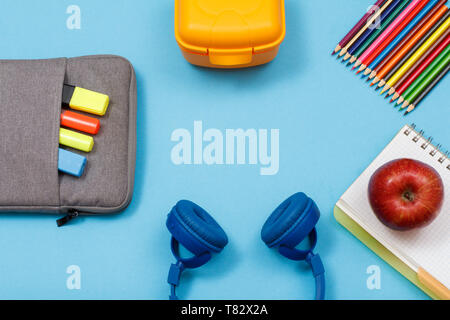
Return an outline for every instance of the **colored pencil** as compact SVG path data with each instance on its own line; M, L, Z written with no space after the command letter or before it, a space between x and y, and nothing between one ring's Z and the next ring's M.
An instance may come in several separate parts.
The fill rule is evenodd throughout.
M384 1L385 0L378 0L372 7L360 20L351 30L339 43L336 47L332 54L333 55L340 51L343 47L345 47L348 43L357 33L364 25L369 18L370 16L374 14L375 10L377 10Z
M448 66L434 79L432 83L430 83L426 89L414 100L408 108L404 115L406 115L413 111L420 103L434 88L446 75L450 70L450 65L446 65Z
M448 29L428 50L424 55L420 57L418 61L402 76L392 88L390 88L385 98L387 98L393 95L394 94L396 95L399 89L417 69L436 49L436 48L442 44L442 43L446 38L450 29ZM394 98L389 102L393 102L398 96L394 99Z
M378 86L380 87L386 84L386 86L381 93L383 93L395 84L399 80L392 81L388 81L412 55L416 52L439 27L443 23L445 22L446 18L450 16L450 12L446 6L442 6L408 42L408 43L403 46L391 60L389 60L377 74L374 84L381 80Z
M412 54L410 58L405 62L400 64L401 66L391 78L390 76L389 80L390 85L395 84L397 80L401 78L411 67L440 37L446 30L450 25L450 17L448 17L448 10L447 12L447 17L445 21L441 23L435 32L425 40L423 44L416 50ZM386 80L382 80L383 82Z
M450 62L450 46L447 47L426 69L413 83L403 94L404 99L404 103L401 109L403 109L410 105L410 102L414 101L432 82L447 66Z
M442 42L446 35L442 35L428 50L428 51L425 55L421 56L417 62L402 76L392 88L390 88L388 96L392 95L393 94L395 89L399 86L399 83L405 80L413 71L419 64L421 64L428 54L434 50L439 44L441 42ZM442 8L442 6L438 8L438 10ZM424 38L426 37L421 37Z
M367 29L359 39L350 47L348 51L345 55L343 61L343 62L347 61L350 57L354 57L354 54L359 47L379 28L384 20L396 9L398 5L402 0L393 0L393 3L382 13L380 18L379 25L377 26L373 26ZM437 0L432 0L435 1L439 1Z
M378 0L364 15L346 36L341 40L332 53L341 59L343 63L348 61L347 66L354 64L352 70L358 68L356 74L365 71L362 77L367 77L367 81L372 81L371 86L377 84L376 89L382 88L380 94L387 92L386 98L392 96L391 103L395 101L400 106L400 110L406 109L405 116L413 111L429 94L447 74L450 70L450 8L448 0Z
M361 56L358 60L362 64L358 72L358 73L364 70L367 66L381 51L385 49L388 45L403 29L407 25L406 21L410 22L413 18L420 11L415 10L419 5L422 9L430 0L413 0L408 6L392 23L379 37Z
M391 100L391 102L395 101L412 83L420 74L423 70L425 65L435 59L450 42L450 29L447 29L446 34L445 32L438 41L436 41L426 54L421 57L402 77L389 91L388 96L394 94L394 96Z
M427 5L414 19L396 38L368 67L364 74L367 75L371 72L369 79L372 79L377 73L380 70L401 50L426 23L448 0L431 0Z
M382 12L386 10L387 7L391 4L393 0L387 0L381 9L375 11L375 12L372 16L356 35L349 42L339 53L339 57L343 56L348 50L359 38L375 21L380 16ZM419 0L413 0L416 1L421 1Z
M390 14L382 23L381 27L377 29L363 45L357 49L357 50L354 54L348 65L356 61L367 48L377 39L379 35L383 33L384 31L394 20L403 10L410 2L412 0L404 0L395 10L395 11ZM359 66L355 65L355 68Z

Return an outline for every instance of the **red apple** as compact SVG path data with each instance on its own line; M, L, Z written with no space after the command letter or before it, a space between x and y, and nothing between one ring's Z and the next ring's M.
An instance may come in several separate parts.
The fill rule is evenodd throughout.
M372 208L379 220L384 224L390 228L401 231L405 231L429 225L438 215L442 207L444 199L444 187L442 179L436 170L430 166L422 162L410 159L398 159L390 162L384 165L375 172L369 183L369 200Z

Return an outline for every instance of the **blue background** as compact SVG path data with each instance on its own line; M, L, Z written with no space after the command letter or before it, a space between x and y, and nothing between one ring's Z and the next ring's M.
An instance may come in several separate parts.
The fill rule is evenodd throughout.
M235 71L208 70L191 66L183 58L174 39L173 21L174 1L125 0L21 1L3 0L0 12L0 52L3 59L68 57L92 54L116 54L128 58L136 68L138 87L138 135L137 170L134 200L128 209L119 216L83 218L61 229L56 228L53 216L8 214L0 216L0 299L166 299L169 293L166 278L172 258L169 248L170 236L165 227L166 214L179 199L186 198L197 202L212 213L228 233L230 245L202 269L186 273L179 293L182 298L203 299L308 299L313 297L313 279L305 264L288 261L266 248L260 239L260 228L270 213L285 197L303 190L316 200L323 212L318 227L319 237L318 250L327 266L327 298L332 299L427 299L426 295L382 261L335 221L332 214L334 205L342 194L404 124L415 123L444 144L450 145L449 107L448 96L450 81L448 76L414 113L405 118L361 80L329 54L372 2L367 0L326 1L286 0L287 36L275 61L262 67ZM275 176L259 176L259 166L175 166L170 159L172 130L185 127L192 132L194 120L202 120L204 128L280 129L280 172ZM82 289L70 291L66 287L66 268L70 265L81 266ZM380 265L382 290L369 291L366 286L366 268L371 265ZM82 16L81 30L68 30L66 8L72 4L80 5Z

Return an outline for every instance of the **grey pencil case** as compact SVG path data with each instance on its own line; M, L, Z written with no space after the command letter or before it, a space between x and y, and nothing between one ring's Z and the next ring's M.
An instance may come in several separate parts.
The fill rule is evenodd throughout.
M135 72L132 65L124 57L103 55L43 60L0 60L0 212L5 213L27 212L65 214L58 222L59 227L79 215L94 215L118 213L125 209L131 201L133 192L136 155L136 117L137 105ZM63 85L68 84L107 94L110 98L110 103L106 114L100 118L101 128L98 134L94 136L94 149L89 153L69 150L87 157L87 164L83 176L78 178L58 172L59 133Z

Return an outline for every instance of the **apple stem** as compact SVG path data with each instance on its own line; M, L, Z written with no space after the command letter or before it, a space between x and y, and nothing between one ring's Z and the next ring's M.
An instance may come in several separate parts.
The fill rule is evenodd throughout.
M412 194L410 194L412 193L408 191L404 193L403 196L406 200L411 201L415 200L414 199L414 195Z

